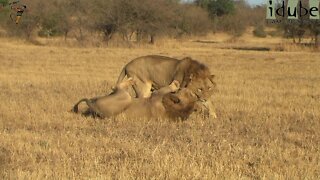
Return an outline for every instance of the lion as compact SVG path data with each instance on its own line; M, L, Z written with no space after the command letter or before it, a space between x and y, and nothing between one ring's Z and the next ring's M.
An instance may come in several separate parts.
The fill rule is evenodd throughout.
M202 105L214 119L216 116L211 101L208 101L213 94L216 86L215 82L213 81L214 75L211 75L209 68L203 64L188 57L181 60L176 59L168 57L154 55L150 55L137 58L125 65L121 72L117 81L117 84L122 82L125 77L132 77L136 80L136 84L132 86L135 92L137 98L147 98L151 96L152 90L157 90L163 87L168 85L175 80L181 84L181 88L187 88L193 92L198 98Z
M137 81L133 88L138 98L142 97L146 98L150 97L152 88L156 90L169 85L173 80L177 80L180 84L182 88L188 87L192 77L196 81L201 80L201 82L206 82L202 80L204 79L211 81L212 83L211 85L207 83L202 85L201 84L202 91L207 90L216 84L213 81L214 75L211 75L208 67L188 57L181 60L175 59L173 58L155 55L150 55L137 58L128 63L122 70L117 81L117 84L123 81L125 76L132 77ZM195 90L197 88L191 87Z
M132 98L128 91L127 92L128 87L129 87L135 84L132 78L127 78L129 79L118 84L111 94L105 96L92 98L90 99L85 98L76 103L73 108L72 111L76 113L81 113L86 116L90 116L102 118L110 117L118 114L125 110L131 103L132 102ZM79 112L79 106L81 102L86 102L88 108L83 111Z
M124 111L124 115L131 118L138 118L142 117L153 118L162 118L175 119L186 120L191 114L194 110L195 104L197 100L197 96L188 89L186 88L179 89L180 83L175 80L168 86L163 87L158 90L153 92L149 98L134 98L132 104Z
M149 98L132 98L126 90L126 88L132 83L128 83L128 81L123 81L117 85L115 91L111 94L106 96L89 99L82 99L74 106L73 111L77 113L79 112L78 109L79 104L84 101L88 105L88 109L81 114L88 116L89 115L100 118L105 118L120 115L118 114L123 114L127 117L132 118L139 118L143 117L150 118L162 118L177 119L186 120L194 110L195 103L197 100L197 96L188 89L184 88L177 92L180 87L179 81L174 81L168 86L162 88L157 91L153 92Z

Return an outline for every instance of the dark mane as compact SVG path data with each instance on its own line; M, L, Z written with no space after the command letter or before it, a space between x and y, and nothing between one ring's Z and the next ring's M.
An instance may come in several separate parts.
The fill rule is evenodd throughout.
M190 66L188 72L189 74L193 74L195 77L200 78L205 78L209 76L210 74L209 68L205 65L197 61L193 60L190 61Z
M190 83L191 79L190 77L193 76L193 78L198 79L204 79L209 77L211 73L210 72L209 68L205 65L197 61L192 59L189 57L182 59L188 61L188 68L185 69L185 73L184 78L185 76L184 80L187 86Z
M194 109L195 102L193 101L186 103L188 104L183 104L183 102L178 99L174 94L168 94L164 96L162 100L164 106L167 114L169 118L174 119L178 119L185 120L190 116Z

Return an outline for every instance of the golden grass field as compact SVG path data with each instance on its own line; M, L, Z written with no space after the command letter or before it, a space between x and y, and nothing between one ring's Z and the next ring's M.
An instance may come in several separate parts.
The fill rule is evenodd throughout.
M320 53L315 51L305 51L299 50L278 52L243 51L219 48L219 44L199 43L184 41L153 46L144 46L128 48L112 47L105 48L86 47L88 48L50 45L37 46L17 40L1 38L0 46L0 179L177 179L320 179ZM122 117L102 120L82 117L68 112L80 98L102 95L110 92L123 66L133 58L151 54L156 54L179 58L189 56L208 65L216 77L218 91L212 98L218 117L217 119L204 119L194 114L187 122L171 122L167 120L133 120ZM239 45L269 45L279 40L267 38L240 41ZM226 43L222 46L232 45Z

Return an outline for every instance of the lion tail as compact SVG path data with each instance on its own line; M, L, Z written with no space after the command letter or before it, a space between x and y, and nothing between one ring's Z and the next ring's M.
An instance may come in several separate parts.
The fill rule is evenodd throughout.
M83 99L82 99L75 105L71 111L75 113L78 113L79 112L79 108L78 107L81 102L86 102L87 106L88 104L89 109L91 112L94 118L95 117L99 117L103 119L104 118L106 117L99 111L99 109L91 102L92 101L86 98L85 98Z
M86 102L90 101L89 100L85 98L83 99L82 99L74 105L74 106L71 111L75 113L78 113L79 112L79 108L78 107L80 103L84 101Z
M121 82L123 82L121 81L125 78L126 74L126 67L124 67L121 72L119 76L116 84L119 84Z

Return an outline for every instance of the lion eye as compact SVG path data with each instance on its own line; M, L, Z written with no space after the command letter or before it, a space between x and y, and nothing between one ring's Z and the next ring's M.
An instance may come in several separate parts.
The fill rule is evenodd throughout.
M199 92L203 92L202 91L201 87L200 89L198 89Z

